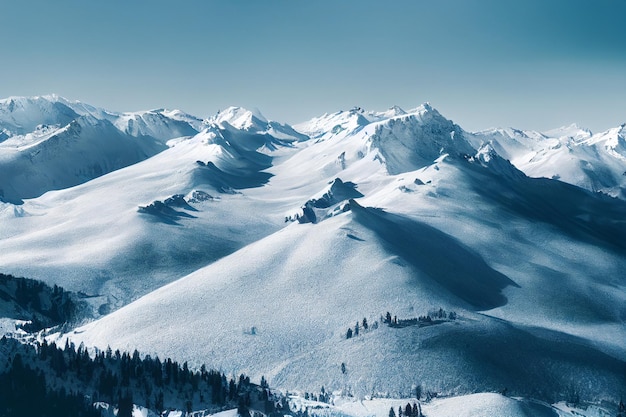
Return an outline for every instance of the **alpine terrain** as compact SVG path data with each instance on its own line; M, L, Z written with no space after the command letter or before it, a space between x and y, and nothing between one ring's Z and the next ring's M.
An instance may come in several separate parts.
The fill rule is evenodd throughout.
M429 416L468 415L609 415L626 396L626 125L595 134L574 125L543 132L504 128L469 133L426 103L408 112L396 106L379 113L358 108L326 114L293 126L268 120L259 112L232 106L204 120L177 110L162 109L130 113L113 112L55 96L0 99L0 272L30 278L80 295L82 321L45 331L34 338L63 347L67 340L96 354L108 349L172 358L196 370L203 365L229 375L245 374L274 388L301 393L291 398L294 408L318 415L385 417L411 399ZM324 401L324 392L335 395L334 401Z

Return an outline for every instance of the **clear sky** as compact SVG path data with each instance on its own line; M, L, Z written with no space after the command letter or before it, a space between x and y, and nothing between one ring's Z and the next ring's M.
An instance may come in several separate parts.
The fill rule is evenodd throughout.
M327 112L359 106L381 111L395 104L411 109L426 101L467 130L509 126L526 129L547 129L576 122L597 132L626 123L626 0L397 0L306 0L167 0L0 0L0 96L56 94L114 110L131 111L161 107L178 108L204 118L229 105L259 108L268 118L293 124Z

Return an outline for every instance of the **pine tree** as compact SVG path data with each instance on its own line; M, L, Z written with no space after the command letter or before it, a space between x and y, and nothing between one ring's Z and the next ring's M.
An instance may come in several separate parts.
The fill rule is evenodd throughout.
M353 334L352 330L350 327L347 331L346 335L346 339L348 339L352 338Z
M362 326L364 330L368 330L368 323L366 318L363 318L362 325Z
M395 411L394 410L392 406L389 411L389 417L396 417Z
M133 411L133 401L131 392L126 392L126 394L120 397L118 404L118 412L117 417L132 417Z

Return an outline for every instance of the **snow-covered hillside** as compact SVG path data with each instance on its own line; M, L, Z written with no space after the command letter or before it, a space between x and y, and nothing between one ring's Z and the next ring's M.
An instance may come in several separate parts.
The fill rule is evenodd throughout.
M61 284L64 288L109 297L101 312L118 309L68 335L73 341L103 348L108 345L210 365L229 373L246 373L257 379L264 374L273 386L313 391L322 386L363 395L381 392L408 396L415 385L445 395L497 390L554 402L574 396L596 401L626 398L626 283L623 272L626 268L626 201L590 191L593 173L626 171L622 156L623 127L596 136L573 127L543 134L510 130L468 133L427 104L408 111L395 107L381 113L357 109L324 115L295 127L268 121L258 112L232 107L198 124L176 112L176 119L201 132L168 141L168 147L146 159L70 188L52 191L18 205L0 202L0 262L6 271ZM136 141L150 135L157 146L165 146L157 122L170 113L159 111L109 119L88 105L74 106L75 120L95 120ZM456 312L456 319L417 320L440 309ZM593 157L594 170L574 170L581 159ZM391 325L380 320L389 311L401 324ZM347 338L348 327L354 334L357 321L361 327L359 335ZM59 176L42 164L41 172ZM15 135L2 143L17 141ZM543 174L551 166L555 173Z
M426 170L406 173L377 194L364 196L361 202L384 201L385 211L349 202L350 210L315 224L293 224L185 278L159 290L80 330L72 338L95 346L138 347L145 352L204 360L219 369L268 376L274 385L312 390L322 385L336 389L345 387L361 395L385 390L407 393L416 382L444 394L508 389L522 396L549 392L555 399L573 389L595 398L618 395L624 387L624 285L621 272L626 265L621 244L625 232L598 231L586 224L571 224L580 213L570 213L556 201L577 198L592 204L594 196L573 187L562 189L546 185L541 197L565 219L537 218L535 213L515 212L506 204L501 208L484 195L502 194L511 187L518 192L529 184L513 184L474 161L442 162ZM347 341L346 329L365 317L372 324L387 310L403 318L417 317L439 307L459 312L463 319L431 327L379 328ZM622 220L606 217L602 220L616 226ZM512 203L530 206L540 198ZM481 190L480 184L492 182L498 185ZM475 310L489 310L488 316L476 315ZM349 371L343 375L340 365L343 361ZM413 178L430 184L417 186ZM165 338L159 329L168 328Z
M133 298L180 277L278 229L284 220L281 216L265 216L271 211L267 203L252 199L240 191L244 188L260 186L269 180L270 174L259 171L271 165L271 157L239 147L235 141L227 142L219 130L209 127L191 139L182 140L154 157L69 189L50 192L35 200L28 200L21 206L2 205L2 263L6 269L20 275L30 276L92 294L108 295L113 306L119 307ZM257 136L245 133L238 137L244 144L256 140Z

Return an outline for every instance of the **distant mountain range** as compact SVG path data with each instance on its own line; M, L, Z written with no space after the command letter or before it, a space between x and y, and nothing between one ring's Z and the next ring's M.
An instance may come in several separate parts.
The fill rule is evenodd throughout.
M258 379L264 374L272 386L311 391L324 387L364 396L374 394L409 395L416 387L446 395L490 391L554 401L575 395L590 401L626 399L626 134L625 125L595 134L574 125L545 132L499 129L468 133L428 104L406 111L394 106L383 113L356 108L324 115L294 126L267 120L259 112L232 107L204 120L175 110L117 113L54 96L0 100L0 272L34 278L88 295L99 317L64 337L89 346L135 349Z

